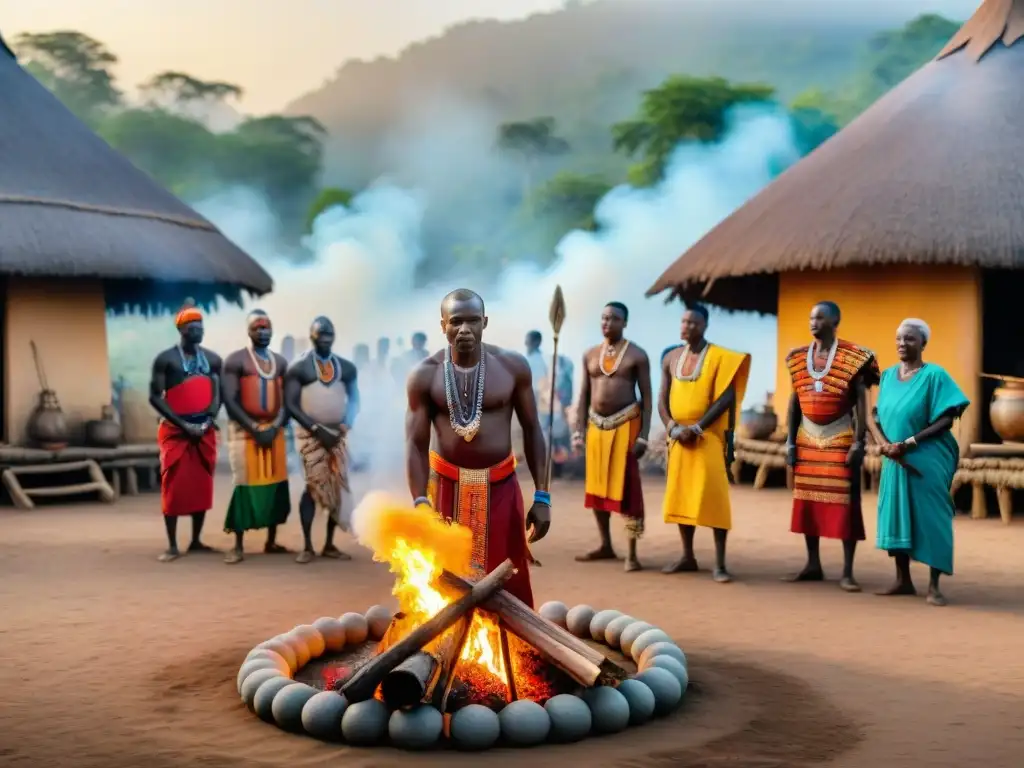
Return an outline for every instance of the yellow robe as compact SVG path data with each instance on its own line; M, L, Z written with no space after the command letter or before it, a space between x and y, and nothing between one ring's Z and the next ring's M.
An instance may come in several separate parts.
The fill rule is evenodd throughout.
M727 470L725 460L725 435L728 425L728 410L702 433L695 443L684 445L671 441L668 454L667 483L663 512L665 523L731 529L731 511ZM673 375L670 386L669 407L671 418L680 425L694 425L715 401L733 385L738 410L744 397L749 375L750 355L729 350L709 344L699 374L694 381L681 381Z

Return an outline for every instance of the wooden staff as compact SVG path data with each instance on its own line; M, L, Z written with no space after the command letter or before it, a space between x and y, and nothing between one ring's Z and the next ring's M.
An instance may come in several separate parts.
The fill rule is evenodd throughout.
M566 315L566 308L563 293L560 285L556 285L549 312L549 317L553 331L553 353L550 380L550 393L548 421L546 476L549 491L552 479L552 472L553 430L558 360L558 351L559 337Z

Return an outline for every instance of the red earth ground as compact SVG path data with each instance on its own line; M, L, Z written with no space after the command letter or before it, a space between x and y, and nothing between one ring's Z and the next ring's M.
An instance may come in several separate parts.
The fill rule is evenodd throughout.
M534 551L543 564L533 575L537 597L618 609L659 625L673 635L690 655L693 685L685 708L672 718L623 734L560 747L491 751L486 758L491 766L515 765L652 766L756 768L891 768L983 764L988 768L1020 768L1024 757L1024 524L956 519L957 576L944 583L950 606L932 609L920 598L880 598L871 593L891 581L890 560L872 547L874 497L865 498L870 542L861 547L857 572L866 592L850 596L837 589L840 545L827 541L822 548L830 581L823 584L782 584L778 578L802 565L802 542L788 532L788 496L784 490L733 490L735 530L728 543L735 584L714 585L708 572L665 576L658 570L678 553L677 532L660 523L660 482L648 479L649 529L640 549L647 571L626 575L617 563L576 564L572 556L593 546L595 532L577 484L556 487L553 531ZM145 495L109 507L88 505L0 511L0 766L103 768L165 768L171 766L318 766L479 765L480 758L446 751L416 756L388 749L358 750L283 733L246 713L233 687L239 662L253 645L301 623L389 601L390 576L366 551L342 536L355 560L296 565L291 557L261 555L262 533L249 536L250 558L228 568L217 555L191 555L169 565L156 562L164 540L156 497ZM231 486L221 478L206 540L221 548L230 544L219 525ZM704 567L711 565L711 536L701 530L697 550ZM295 518L283 529L282 542L293 547L300 541ZM924 587L927 573L918 567L914 577Z

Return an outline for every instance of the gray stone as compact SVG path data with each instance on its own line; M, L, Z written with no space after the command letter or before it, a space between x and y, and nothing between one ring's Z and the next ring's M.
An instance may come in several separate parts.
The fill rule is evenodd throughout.
M531 700L523 699L511 703L504 707L499 714L502 736L511 744L515 746L533 746L544 742L549 734L551 726L551 721L544 707Z
M640 725L650 720L653 716L656 704L655 696L649 687L640 680L630 679L619 683L617 690L624 696L628 703L630 712L629 725Z
M675 658L682 663L684 667L688 667L686 656L679 646L672 642L655 642L647 647L641 654L639 659L637 660L638 668L643 669L647 660L659 655L667 655Z
M287 686L277 693L273 700L271 709L274 720L282 729L292 732L301 732L303 728L302 723L302 714L305 704L318 693L317 689L300 682L293 685Z
M623 616L622 612L615 610L603 610L596 613L590 624L590 632L591 638L595 641L605 643L605 634L608 624L615 619Z
M632 643L630 651L630 655L635 662L639 662L641 655L646 648L657 642L673 642L672 638L663 630L656 628L652 628L639 635Z
M568 611L566 618L566 628L574 635L578 637L588 637L590 622L596 614L595 609L588 605L577 605Z
M470 704L458 710L452 718L450 726L451 739L458 748L471 751L477 751L487 749L494 745L500 736L501 728L498 714L487 707L477 704Z
M313 622L313 626L320 632L324 639L326 651L335 653L343 650L346 644L346 631L345 627L337 618L331 617L322 617Z
M661 716L669 713L680 703L682 696L682 688L676 677L669 671L659 667L649 667L638 674L635 678L649 687L654 695L655 699L655 714Z
M608 623L605 633L604 641L607 646L614 650L618 650L620 646L620 640L622 632L631 624L638 620L628 615L623 615Z
M630 657L633 642L642 634L647 631L655 628L651 624L641 621L636 621L625 628L620 635L619 646L622 652L625 656Z
M344 740L354 746L369 746L377 744L383 737L388 730L389 713L384 704L375 698L349 705L345 711L341 723L341 728Z
M366 641L369 633L368 620L361 614L349 612L342 615L339 620L346 630L346 645L351 646L361 644Z
M294 652L298 669L304 667L311 660L311 653L306 640L302 635L297 635L290 632L278 636L278 639L287 644Z
M641 671L656 667L664 669L671 673L676 677L680 684L684 695L689 681L687 668L674 657L666 655L658 655L649 658Z
M237 675L236 682L236 689L240 695L242 685L249 674L261 669L271 669L283 676L290 676L290 669L283 659L280 658L276 661L266 658L260 658L247 661L242 664Z
M383 638L393 618L393 611L382 605L375 605L366 611L364 617L367 623L368 635L372 640L378 641Z
M282 677L276 677L265 681L258 688L253 698L253 711L260 719L271 723L275 722L273 717L272 706L275 697L284 687L298 684L293 679Z
M389 736L394 745L402 749L417 750L427 749L435 744L440 737L443 729L443 717L437 709L428 704L420 704L408 710L397 710L391 714L388 726Z
M296 672L298 668L297 658L294 651L290 645L281 640L277 637L257 645L253 650L268 649L277 653L285 659L289 666L292 673Z
M311 658L318 658L323 655L326 649L326 642L324 637L320 631L314 626L310 624L296 626L292 631L292 634L300 636L305 640L311 656Z
M613 687L599 686L583 691L582 698L590 708L592 716L592 727L595 732L601 734L608 734L621 732L627 728L630 720L630 710L627 698Z
M584 700L574 695L568 694L559 694L548 700L544 706L551 721L550 740L557 743L568 743L578 741L588 736L592 728L593 720L590 708Z
M551 622L563 628L567 628L567 618L568 608L565 603L558 601L549 601L540 606L538 611L539 615Z
M302 708L301 717L301 724L306 733L317 738L328 741L340 741L342 737L341 721L348 704L345 697L333 691L320 691L310 698Z
M240 689L240 695L243 702L249 711L254 711L254 699L257 691L262 684L268 680L275 678L290 679L290 676L283 676L274 669L264 669L258 670L247 676Z

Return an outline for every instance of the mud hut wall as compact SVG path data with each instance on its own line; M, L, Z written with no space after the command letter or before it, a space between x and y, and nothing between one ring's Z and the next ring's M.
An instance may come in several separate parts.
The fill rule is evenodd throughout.
M26 443L28 420L37 403L40 389L30 343L34 339L50 388L55 391L70 424L75 438L81 438L83 421L99 418L101 407L112 400L108 353L105 296L102 282L97 280L28 279L11 277L7 282L6 315L3 344L4 368L5 440L12 444Z
M922 318L930 325L932 336L925 353L925 359L940 365L948 371L972 402L972 406L954 430L963 451L970 443L979 439L982 415L988 404L981 401L982 319L981 272L976 267L906 265L877 267L866 266L840 270L788 272L780 274L775 409L784 422L791 388L784 358L791 349L809 343L808 318L810 309L817 301L832 300L839 304L842 311L840 337L867 347L876 352L882 370L896 364L895 335L899 322L908 317Z

